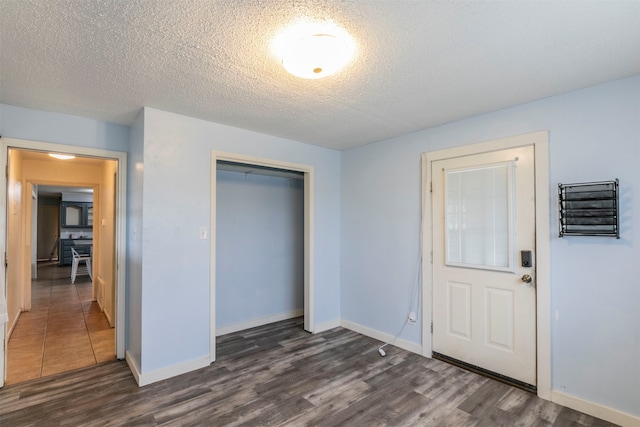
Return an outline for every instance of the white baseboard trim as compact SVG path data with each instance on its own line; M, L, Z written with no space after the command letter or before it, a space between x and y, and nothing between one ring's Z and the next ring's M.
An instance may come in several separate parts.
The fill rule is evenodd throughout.
M140 377L141 375L140 370L135 360L128 350L125 354L125 359L128 366L134 377L134 378L140 387Z
M274 315L256 319L254 319L244 322L217 328L216 329L216 336L220 336L239 331L268 324L301 316L303 316L304 312L303 309L296 309L291 311Z
M13 321L7 330L6 342L8 343L8 342L12 335L13 331L14 331L20 316L22 312L22 310L18 310L18 311Z
M95 300L103 313L105 312L103 304L102 297L104 286L104 281L100 275L99 274L94 282L94 284Z
M104 315L107 319L110 326L110 327L114 328L115 326L114 322L113 322L111 317L107 311L102 308L101 310Z
M133 358L127 351L126 356L126 360L139 387L140 387L177 376L189 372L205 367L210 365L208 356L195 359L176 365L163 368L147 373L141 373L139 367Z
M607 421L626 427L635 427L640 426L640 417L635 416L612 408L589 401L562 392L555 390L551 390L551 401L553 402Z
M353 322L342 319L341 322L341 326L363 335L365 335L383 342L384 343L392 341L395 336L378 331ZM403 339L397 339L392 345L417 354L422 355L422 348L421 344L414 343Z
M337 320L334 320L317 325L314 330L313 333L319 333L341 326L341 320L339 319L335 319Z

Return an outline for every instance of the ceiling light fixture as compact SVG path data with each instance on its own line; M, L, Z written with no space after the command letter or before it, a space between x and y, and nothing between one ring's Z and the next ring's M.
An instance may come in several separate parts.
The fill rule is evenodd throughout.
M272 50L281 62L284 68L290 73L296 76L307 79L316 79L331 75L345 67L354 57L356 49L355 43L349 34L343 29L330 22L306 22L293 25L282 31L272 42Z
M68 160L73 159L76 157L73 155L64 154L52 153L48 153L49 156L57 159L64 160Z

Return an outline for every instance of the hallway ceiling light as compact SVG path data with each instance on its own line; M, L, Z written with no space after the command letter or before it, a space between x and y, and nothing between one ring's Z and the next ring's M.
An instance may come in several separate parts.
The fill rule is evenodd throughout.
M62 160L68 160L73 159L76 157L73 155L64 154L52 153L47 154L51 157Z
M286 71L298 77L309 79L316 79L328 76L342 69L353 59L356 49L355 42L345 30L330 22L307 22L294 25L282 31L272 42L272 50L281 62Z

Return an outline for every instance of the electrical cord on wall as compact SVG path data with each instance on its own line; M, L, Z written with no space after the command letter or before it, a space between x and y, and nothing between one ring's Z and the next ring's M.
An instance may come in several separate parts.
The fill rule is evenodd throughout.
M424 216L425 216L424 209L421 216L419 236L419 247L415 281L412 291L408 312L411 313L417 314L420 307L420 302L419 298L420 292L420 287L422 275L423 240ZM393 345L402 333L406 325L410 320L410 318L403 318L402 325L397 334L389 341L378 348L378 352L382 357L386 356L386 352L384 350L384 346ZM415 324L416 319L414 318L412 324Z
M403 321L402 325L400 329L397 334L393 337L393 339L387 342L378 348L378 352L382 357L386 356L386 352L382 349L385 347L389 345L393 345L398 337L400 336L405 327L407 323L406 321Z
M420 248L419 253L419 259L416 274L416 280L412 291L412 295L409 306L409 313L417 313L419 306L419 296L422 260L422 251ZM398 338L399 338L409 320L405 318L397 334L389 341L385 343L378 348L378 352L382 357L386 356L386 353L383 348L389 345L393 345Z

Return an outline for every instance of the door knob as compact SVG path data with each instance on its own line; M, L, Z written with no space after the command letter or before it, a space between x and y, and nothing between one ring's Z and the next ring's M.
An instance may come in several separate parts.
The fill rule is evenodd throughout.
M522 281L526 283L531 283L532 281L532 276L528 274L524 274L521 278Z

